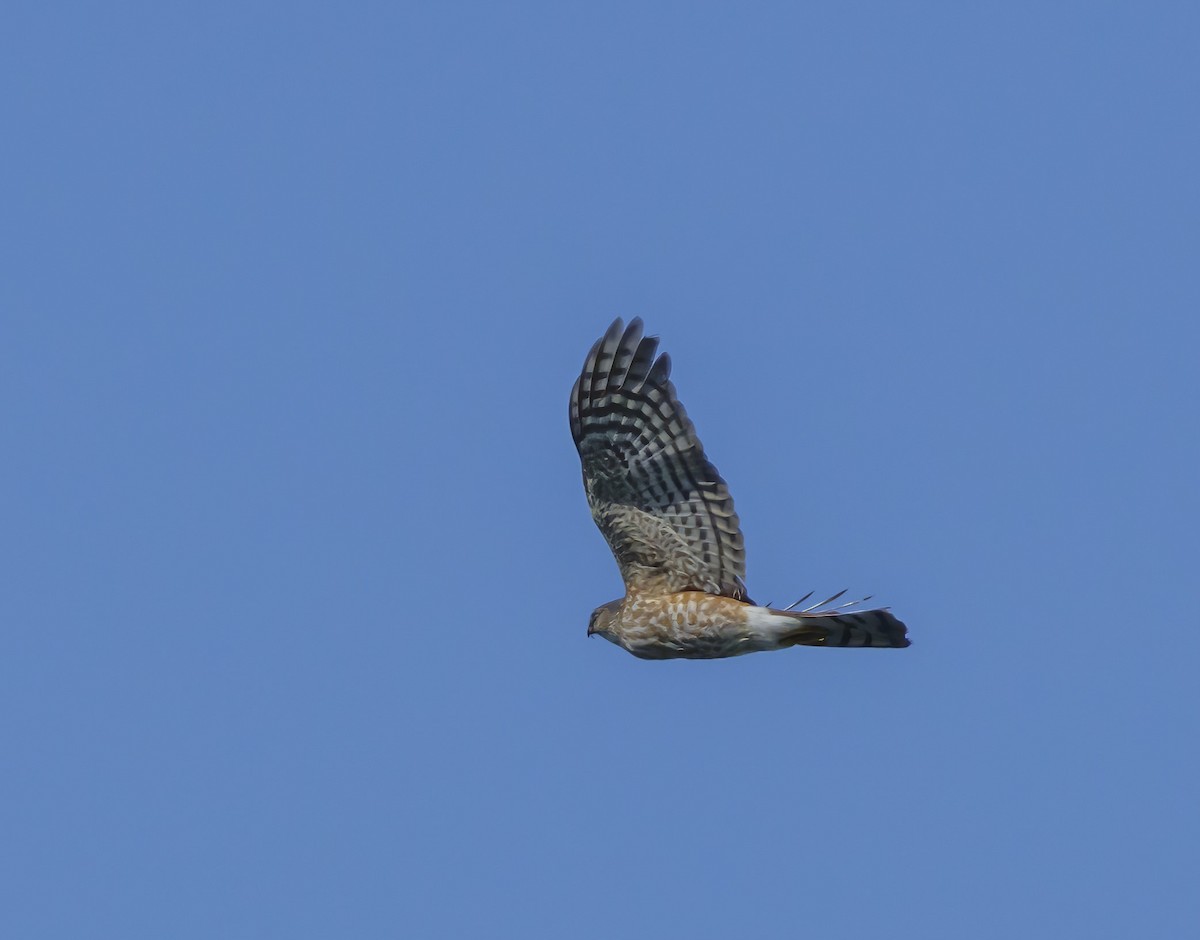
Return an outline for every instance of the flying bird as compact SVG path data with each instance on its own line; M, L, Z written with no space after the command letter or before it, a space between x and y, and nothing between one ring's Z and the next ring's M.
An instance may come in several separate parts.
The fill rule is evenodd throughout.
M570 396L570 428L581 459L584 485L592 516L616 558L625 586L625 596L600 606L591 615L587 635L597 634L642 659L720 658L797 646L909 647L905 625L885 609L857 610L854 604L830 607L845 591L815 606L797 610L807 597L783 610L754 605L746 593L744 540L728 487L708 457L671 383L669 355L658 353L658 338L644 336L641 318L633 318L626 327L619 317L592 347Z

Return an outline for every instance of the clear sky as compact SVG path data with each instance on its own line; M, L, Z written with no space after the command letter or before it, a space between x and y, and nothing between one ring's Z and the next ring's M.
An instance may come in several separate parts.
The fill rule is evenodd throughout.
M1189 3L545 3L9 4L0 36L2 203L0 544L0 936L16 938L879 938L1195 937L1200 859L1197 348L1200 343L1200 13ZM794 650L718 662L642 662L585 633L590 610L621 593L616 567L588 515L567 423L567 393L590 345L615 316L642 316L675 360L675 385L741 512L753 597L782 604L808 591L873 593L910 625L906 651Z

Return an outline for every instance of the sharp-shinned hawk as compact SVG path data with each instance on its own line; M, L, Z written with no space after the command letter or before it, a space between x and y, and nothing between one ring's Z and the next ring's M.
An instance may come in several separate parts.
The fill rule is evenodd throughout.
M590 351L570 397L570 425L582 464L584 486L592 515L615 556L625 584L626 595L594 610L587 633L600 635L642 659L719 658L798 645L903 648L909 645L904 624L885 609L853 610L826 607L842 595L804 610L757 607L746 594L744 539L727 485L708 459L669 379L669 355L657 355L658 338L643 336L642 320L634 318L626 328L619 317Z

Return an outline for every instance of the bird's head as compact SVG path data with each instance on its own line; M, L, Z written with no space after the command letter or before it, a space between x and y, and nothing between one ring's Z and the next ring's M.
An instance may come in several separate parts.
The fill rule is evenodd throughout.
M614 600L595 609L591 615L588 628L588 636L598 634L614 642L616 642L610 628L617 616L622 602L621 600Z

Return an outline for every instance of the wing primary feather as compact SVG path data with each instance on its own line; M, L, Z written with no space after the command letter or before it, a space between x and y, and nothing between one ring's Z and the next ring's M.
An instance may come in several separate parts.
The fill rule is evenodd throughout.
M660 388L666 386L670 374L671 362L669 354L664 352L654 362L644 382L642 387Z
M608 386L608 381L612 366L619 347L624 328L622 319L618 317L611 324L601 341L592 373L590 387L590 396L594 399L605 392Z
M593 344L586 358L580 375L577 379L573 388L572 431L577 447L581 444L583 436L583 416L591 396L592 377L594 373L600 349L604 341L603 337Z
M857 606L866 602L872 596L868 595L869 596L854 600L845 602L831 609L837 611L846 610Z
M659 342L656 337L648 336L641 339L638 344L628 369L624 385L627 390L634 391L640 390L652 366Z
M822 608L838 599L846 593L848 589L843 589L843 590L821 602L810 606L801 611L807 613Z
M814 591L810 591L805 595L782 610L789 611L794 610L807 600L813 595Z
M607 382L606 389L610 393L615 391L622 386L628 373L629 367L642 337L643 325L641 318L635 317L630 322L621 338Z

